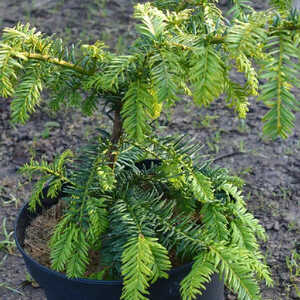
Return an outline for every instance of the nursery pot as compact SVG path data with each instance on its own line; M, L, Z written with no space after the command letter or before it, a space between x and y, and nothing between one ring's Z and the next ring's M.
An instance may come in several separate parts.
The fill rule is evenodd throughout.
M39 208L35 214L28 210L28 204L25 204L21 210L17 218L15 229L15 236L16 244L24 259L28 270L31 275L45 292L47 300L116 300L120 299L122 288L122 281L112 281L83 279L69 279L63 274L54 271L40 264L27 254L23 248L25 233L26 228L35 217L42 212ZM190 270L191 264L187 264L173 269L169 272L169 279L159 279L156 283L151 286L149 299L154 300L180 300L179 283ZM206 289L201 296L196 299L200 300L224 300L224 285L222 279L221 281L216 273L214 274L210 283L206 285ZM48 200L43 204L46 209L57 202L57 200Z
M17 247L21 253L25 261L26 267L33 278L45 292L47 300L119 300L121 296L123 283L121 280L110 281L86 279L82 278L78 279L72 279L68 278L63 274L52 270L40 264L27 254L23 249L26 228L34 218L41 214L42 209L40 206L34 213L28 210L28 202L22 208L17 218L15 226L15 238ZM181 280L187 275L191 267L190 263L170 270L168 279L160 279L152 285L151 284L149 299L154 300L181 300L179 288ZM224 300L224 284L217 274L213 274L210 283L206 284L206 290L196 299L201 300ZM59 198L51 199L45 197L42 201L43 209L47 209L58 202ZM147 167L148 161L142 164ZM45 189L44 194L47 194Z

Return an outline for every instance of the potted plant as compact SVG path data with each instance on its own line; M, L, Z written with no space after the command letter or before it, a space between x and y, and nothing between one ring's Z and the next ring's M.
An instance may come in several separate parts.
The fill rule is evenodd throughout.
M113 120L111 135L103 131L76 155L67 149L52 163L31 161L20 169L30 175L43 174L34 187L30 201L21 211L17 221L16 241L30 271L46 292L48 299L121 299L132 300L147 299L149 293L150 299L221 299L223 280L226 286L238 295L238 299L259 299L259 281L264 280L268 285L272 284L268 268L263 261L257 238L265 239L264 229L246 209L241 193L242 182L239 178L228 175L226 170L211 166L198 152L200 146L189 144L185 138L157 137L152 121L160 116L161 112L179 100L182 94L192 96L196 105L208 105L222 94L227 94L226 103L235 109L241 118L245 117L249 107L248 97L259 93L258 69L262 74L261 93L260 99L271 109L264 118L264 132L272 137L285 137L292 131L296 101L291 91L292 86L298 84L295 67L291 63L298 58L298 51L300 21L298 12L290 7L290 1L272 0L274 8L263 12L256 12L242 1L234 0L230 21L224 17L214 1L186 1L170 0L136 5L135 16L140 22L137 26L138 37L125 55L117 55L106 50L104 44L98 41L92 45L82 45L80 49L65 47L61 40L45 36L27 24L4 29L0 46L0 89L3 97L13 97L11 105L13 121L24 123L42 102L40 96L45 88L50 96L49 107L58 110L61 105L78 106L84 114L91 115L102 105ZM56 204L57 224L50 240L52 270L42 266L26 254L22 246L25 229L34 217L41 213L41 207L47 208ZM89 264L91 250L100 253L99 265L100 271L90 276L95 279L84 279ZM245 84L235 82L231 75L234 70L245 74ZM164 285L168 276L173 283ZM176 262L183 266L172 269Z

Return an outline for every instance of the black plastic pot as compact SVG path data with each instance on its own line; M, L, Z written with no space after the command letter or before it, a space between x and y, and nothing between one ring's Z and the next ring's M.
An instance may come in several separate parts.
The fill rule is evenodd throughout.
M69 279L64 275L49 269L41 265L32 258L24 251L23 246L25 233L25 229L35 217L39 214L41 210L39 210L34 214L28 211L28 203L21 210L16 221L15 232L15 238L18 249L22 254L29 272L32 276L44 290L48 300L99 300L103 299L108 300L116 300L120 299L122 288L122 281L107 281L84 279ZM189 264L174 269L170 271L169 279L162 279L157 281L151 288L151 292L150 299L155 300L180 300L179 283L188 272L190 268ZM203 295L199 296L198 300L224 300L224 286L223 282L219 280L218 276L214 275L211 282L207 286L206 290ZM51 206L52 203L48 200L45 205L46 208Z
M122 281L111 281L84 279L69 279L63 274L54 271L40 264L28 255L23 248L26 228L34 218L41 213L42 209L40 206L34 214L28 210L28 204L25 204L21 210L17 218L15 226L15 236L16 244L24 259L28 270L31 275L45 292L47 300L116 300L120 299L122 288ZM188 264L172 269L169 273L169 279L161 279L151 286L149 299L153 300L180 300L181 298L179 290L180 282L190 270L192 264ZM224 300L224 285L223 281L219 279L218 275L214 275L202 295L197 298L199 300ZM58 202L58 199L48 199L46 196L42 201L44 209L47 209ZM159 163L159 162L147 160L138 165L139 168L144 167L149 168L148 164L153 163ZM44 192L45 196L47 191L45 188Z

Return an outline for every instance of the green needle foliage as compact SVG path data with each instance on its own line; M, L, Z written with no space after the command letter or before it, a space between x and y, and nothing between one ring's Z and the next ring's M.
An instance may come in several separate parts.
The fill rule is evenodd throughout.
M154 135L153 121L164 111L181 99L180 95L188 95L197 106L208 105L221 96L225 96L226 104L234 109L241 118L245 118L249 109L249 97L258 96L270 110L264 117L264 133L274 138L278 136L285 138L293 131L295 117L294 113L300 107L293 88L299 87L300 25L299 11L291 8L291 1L271 0L273 8L263 12L256 12L247 1L233 0L228 19L224 16L214 0L166 0L136 5L134 15L138 22L137 29L138 37L125 54L119 55L109 52L100 40L92 45L66 47L62 40L46 36L27 24L4 29L0 44L0 93L4 98L12 97L11 108L13 122L25 123L42 102L41 93L47 91L49 107L58 111L62 105L78 107L85 115L91 115L101 108L114 120L111 135L103 134L74 155L68 149L52 163L31 161L20 170L31 177L40 174L40 180L35 184L30 202L30 209L35 210L44 197L59 197L65 208L50 241L52 268L73 277L84 277L89 264L91 250L100 251L102 270L99 277L124 280L122 299L129 300L147 299L150 284L161 278L167 278L173 263L172 255L183 262L193 262L190 272L182 281L180 288L183 299L194 299L202 293L213 274L218 273L224 278L225 284L243 300L260 299L259 282L263 279L269 286L273 283L259 247L258 239L265 239L264 229L246 209L241 192L241 179L228 175L226 170L212 167L198 152L202 145L189 143L183 138L166 137L161 139ZM244 74L244 83L234 80L234 71Z
M48 89L52 96L51 107L58 109L61 104L79 106L85 114L90 114L96 109L100 97L107 104L113 106L122 104L120 108L124 122L123 126L125 131L130 137L141 141L144 135L149 133L149 119L159 117L163 105L171 105L180 93L191 95L197 105L207 105L223 94L227 94L229 105L239 112L240 117L245 117L248 110L248 96L257 96L261 89L262 93L260 98L271 109L263 119L265 123L264 132L271 137L280 136L284 138L290 133L294 125L294 112L299 106L291 89L299 84L298 68L299 50L299 13L291 8L290 1L273 1L274 8L264 12L256 12L248 7L243 1L235 1L232 11L235 17L230 21L226 19L213 1L159 1L136 6L135 16L141 23L136 27L140 36L130 49L127 55L117 55L107 52L103 43L97 42L93 45L84 45L79 49L65 47L62 41L47 37L26 25L18 25L13 28L4 29L0 49L1 82L0 90L3 97L13 96L12 109L13 121L24 123L40 103L40 94L42 89ZM244 73L246 82L244 85L234 81L231 76L233 70ZM259 78L264 79L259 86Z
M149 286L149 281L155 282L159 278L168 278L166 271L170 270L171 266L167 249L157 242L157 239L144 237L141 233L137 237L132 239L125 245L125 249L122 255L122 274L124 277L124 291L122 295L122 299L148 299L143 296L150 293L146 290Z

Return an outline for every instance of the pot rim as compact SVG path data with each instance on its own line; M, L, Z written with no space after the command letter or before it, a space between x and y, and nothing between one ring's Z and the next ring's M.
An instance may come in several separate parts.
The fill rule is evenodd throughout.
M74 282L88 284L117 285L123 285L123 281L121 280L99 280L84 278L69 278L64 274L51 269L41 264L27 254L21 245L18 239L17 234L17 230L19 226L19 221L21 217L24 212L28 208L29 202L26 202L19 211L14 225L14 238L18 249L24 257L31 262L31 263L36 265L43 270L53 275L69 281ZM171 269L168 273L170 275L176 273L182 269L184 269L192 264L193 263L188 263ZM161 280L163 279L162 277Z

